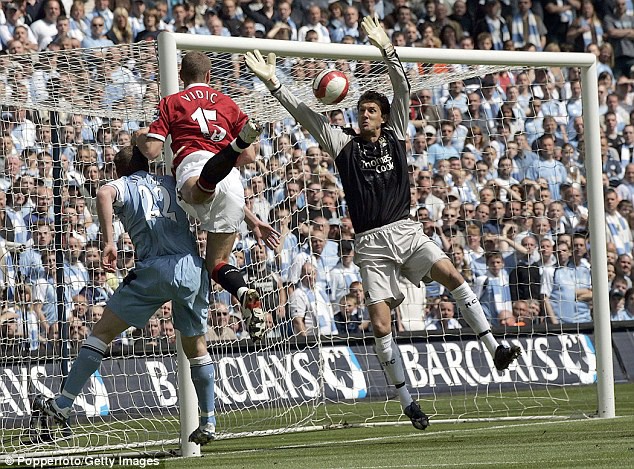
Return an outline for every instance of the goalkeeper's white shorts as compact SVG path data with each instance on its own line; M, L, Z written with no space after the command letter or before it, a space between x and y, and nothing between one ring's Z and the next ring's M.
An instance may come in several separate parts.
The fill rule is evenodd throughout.
M354 263L359 266L366 298L365 299L368 305L386 301L392 309L401 304L405 298L398 280L400 273L415 285L419 285L423 278L428 276L433 265L440 260L449 259L436 243L424 234L422 223L410 220L402 220L355 235L355 246Z
M178 197L178 203L187 213L200 221L203 230L215 233L237 233L244 218L244 189L238 169L234 168L216 187L214 197L209 203L190 205ZM186 156L176 169L176 188L178 193L187 180L193 177L199 177L205 164L214 154L207 151L196 151Z

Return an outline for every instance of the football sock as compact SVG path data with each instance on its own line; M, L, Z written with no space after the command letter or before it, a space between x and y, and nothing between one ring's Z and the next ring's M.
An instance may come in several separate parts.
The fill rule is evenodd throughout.
M237 159L244 149L248 148L250 144L246 144L239 136L232 143L224 148L205 163L197 182L198 187L205 192L213 192L217 184L225 178L231 171L234 167Z
M399 400L403 408L407 407L412 402L412 398L406 386L404 370L401 355L397 345L393 340L392 333L382 337L375 337L375 349L380 362L387 376L390 383L395 386L399 395Z
M213 280L218 283L235 297L240 300L239 291L243 288L248 288L241 273L240 273L239 269L232 265L222 262L213 268L212 277Z
M72 406L74 400L90 377L99 367L107 349L107 345L99 339L91 335L86 340L81 348L77 357L73 364L60 395L55 398L55 403L61 408L66 408Z
M214 391L214 366L210 355L207 354L203 356L189 359L190 363L191 376L198 399L200 414L199 423L202 428L208 424L216 424L215 414Z
M490 325L487 320L478 298L466 282L452 291L451 293L457 304L465 320L482 341L492 356L494 356L496 350L499 345L491 332Z

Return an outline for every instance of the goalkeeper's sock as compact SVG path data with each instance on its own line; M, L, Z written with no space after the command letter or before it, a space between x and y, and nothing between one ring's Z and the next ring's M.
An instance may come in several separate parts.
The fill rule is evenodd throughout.
M221 262L213 268L212 279L230 293L237 299L241 300L241 297L248 289L243 277L238 268L225 262Z
M473 291L465 281L464 283L452 291L451 293L457 304L465 320L472 329L482 341L493 357L499 344L498 344L491 331L491 326L487 320L479 300Z
M190 363L191 376L198 399L200 414L200 426L203 427L208 424L216 424L215 414L214 391L214 366L210 355L207 354L203 356L189 359Z
M224 148L205 163L196 185L204 192L213 193L217 184L223 180L231 171L234 167L237 159L244 149L250 145L243 141L238 137L229 145ZM247 145L242 148L239 145Z
M66 408L72 406L74 400L90 377L99 367L104 356L108 345L96 337L91 335L86 340L81 348L77 357L73 363L69 374L63 387L61 395L55 398L55 403L61 408Z
M392 333L382 337L375 337L375 349L380 362L387 376L390 383L395 386L399 395L399 400L403 408L411 404L412 398L406 386L404 369L401 355L397 345L393 340Z

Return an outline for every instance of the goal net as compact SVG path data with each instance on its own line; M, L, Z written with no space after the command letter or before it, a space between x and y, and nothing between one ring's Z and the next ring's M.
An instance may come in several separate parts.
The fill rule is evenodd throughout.
M358 270L351 264L354 236L334 162L245 67L242 53L257 47L278 52L278 78L314 110L327 113L333 124L356 128L356 100L365 90L379 90L391 97L391 84L376 52L363 48L319 50L311 46L271 41L193 39L180 35L161 35L180 45L158 55L154 44L1 56L6 73L0 85L3 192L0 273L3 289L0 367L0 409L2 432L0 454L41 455L129 450L168 452L178 448L183 399L177 380L176 342L169 303L159 310L144 330L128 330L114 341L103 363L76 400L69 426L58 426L31 411L35 394L55 395L108 297L134 265L134 247L115 219L121 261L116 275L104 275L99 264L101 249L95 206L96 189L115 176L111 160L118 149L129 144L132 132L151 123L161 90L178 91L177 71L183 49L206 49L212 61L212 87L232 97L247 114L267 123L258 147L259 161L242 169L247 205L284 235L280 250L259 249L246 227L237 236L232 260L263 297L271 330L261 346L255 347L244 332L240 312L227 293L214 288L209 317L209 349L216 366L216 409L219 438L354 425L407 422L376 357ZM592 300L572 301L560 287L581 289L590 281L589 268L563 278L552 250L564 220L549 201L564 200L571 188L584 195L585 177L592 183L587 148L595 141L578 117L592 109L578 88L580 76L573 58L561 62L571 68L548 71L546 54L523 65L486 55L481 61L448 53L444 64L428 49L401 53L412 88L408 147L412 184L411 214L448 253L487 306L494 332L502 342L520 345L524 354L508 372L496 373L491 358L464 323L448 292L434 282L421 287L402 282L407 299L394 313L394 332L405 363L408 386L432 421L479 419L553 418L596 413L597 393L582 386L597 382L598 341L588 306ZM325 108L311 94L312 79L324 68L336 68L348 74L351 89L343 103ZM565 171L556 182L519 164L517 154L541 155L544 131L555 134L553 150ZM593 268L600 272L606 241L600 235L593 239ZM499 251L504 269L493 276L486 261ZM532 278L522 266L543 259L547 265ZM511 156L511 180L498 172L505 155ZM316 271L316 286L305 287L308 261ZM55 256L58 273L49 269L41 256ZM169 156L151 170L169 173ZM576 223L592 223L592 217L577 213ZM205 235L192 223L204 253ZM544 287L552 300L547 307L540 300ZM306 336L297 331L301 323L309 330ZM495 219L493 210L507 212ZM570 236L570 251L578 236Z

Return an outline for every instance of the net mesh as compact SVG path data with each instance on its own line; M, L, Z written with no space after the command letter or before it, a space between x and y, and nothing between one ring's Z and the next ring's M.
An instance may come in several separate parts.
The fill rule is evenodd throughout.
M132 132L150 123L159 99L157 52L153 44L143 43L100 49L63 51L0 57L5 72L0 84L2 154L7 223L3 232L1 275L4 290L0 394L2 421L1 453L67 453L120 448L173 449L179 441L174 332L169 305L160 309L144 330L129 330L116 340L101 368L76 402L70 430L32 416L31 403L35 394L57 394L68 367L64 346L72 359L101 313L102 304L134 265L134 245L115 221L121 264L116 275L104 276L99 266L101 252L95 206L96 188L115 177L111 161L118 148L129 145ZM311 251L313 239L325 236L324 258L329 264L317 269L328 298L311 300L310 307L334 316L342 303L363 303L359 272L340 262L353 235L345 209L345 198L331 160L246 69L241 55L212 52L212 86L231 96L245 112L268 124L259 145L261 160L242 169L248 207L283 233L283 248L259 252L246 227L239 233L232 260L263 296L272 329L263 345L257 349L246 339L238 308L226 293L215 287L210 315L210 351L216 366L216 397L220 436L250 435L320 426L403 421L400 407L374 353L367 313L357 304L356 328L338 330L333 336L303 338L294 327L290 306L299 299L294 284L300 279L303 253ZM424 223L426 232L446 250L474 289L488 268L482 252L502 251L504 261L517 263L521 233L534 231L548 262L554 262L547 241L557 234L560 215L548 212L547 193L583 181L583 145L577 146L566 164L563 179L553 186L538 173L531 183L507 185L492 174L492 165L522 142L514 134L523 131L528 149L543 130L544 113L537 109L537 88L520 84L523 73L547 87L558 86L562 106L554 114L556 130L578 136L568 104L575 102L566 85L537 70L492 66L438 65L411 63L404 64L412 87L410 138L412 181L411 215ZM587 411L593 404L572 394L565 385L593 383L596 365L590 339L578 322L563 330L548 320L535 295L535 279L518 276L511 285L529 290L526 310L515 317L524 324L522 329L491 316L501 340L522 345L524 356L516 370L496 374L490 356L465 328L457 309L447 313L443 290L437 283L420 288L402 281L407 300L394 314L395 327L409 382L422 407L437 420L477 418L549 417ZM278 77L316 111L343 110L341 124L355 126L357 98L366 90L392 90L383 63L279 57ZM312 95L312 79L327 66L347 72L352 86L344 102L323 107ZM501 210L511 210L507 232L482 234L481 249L469 244L467 225L483 227L491 216L466 210L482 204L485 187L490 201L508 198ZM43 252L62 253L69 339L65 341L55 319L57 297L40 257ZM522 103L525 115L506 114L497 89L486 77L513 75L518 83L514 104ZM458 161L437 157L451 145L442 141L442 126L451 119L460 151ZM489 308L514 312L505 292L493 291L480 282L480 294L489 294ZM58 132L63 170L62 181L52 177L52 132ZM62 184L62 223L54 226L53 183ZM576 314L581 307L558 291L552 314L566 310ZM301 207L317 192L324 210L303 215ZM550 285L577 285L587 278L578 273L552 280ZM464 154L492 163L479 172ZM469 105L475 90L483 102L476 114ZM486 134L486 146L473 134L477 123ZM207 239L191 221L203 251ZM464 82L466 90L449 95L455 82ZM159 163L151 169L160 173L170 170ZM49 110L58 113L59 125L50 119ZM61 245L52 235L62 233Z

